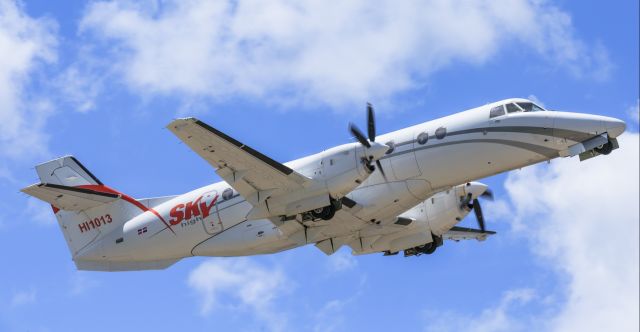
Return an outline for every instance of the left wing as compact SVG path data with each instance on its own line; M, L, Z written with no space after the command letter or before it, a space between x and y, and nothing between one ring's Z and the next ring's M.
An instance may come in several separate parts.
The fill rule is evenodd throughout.
M309 186L315 181L274 160L201 121L194 118L185 118L173 121L166 127L171 131L194 151L216 169L216 173L221 177L254 206L269 197L293 192Z

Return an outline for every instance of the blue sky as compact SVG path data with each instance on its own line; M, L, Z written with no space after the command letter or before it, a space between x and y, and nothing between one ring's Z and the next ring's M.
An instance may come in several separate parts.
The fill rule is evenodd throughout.
M637 2L502 1L344 2L229 1L65 2L0 0L0 250L0 331L149 330L337 331L398 329L431 331L638 330L638 190L639 10ZM580 163L576 159L561 160L481 180L493 188L498 201L484 206L490 228L499 233L485 242L447 243L430 257L409 258L374 255L352 257L346 247L329 258L312 246L269 256L242 258L189 258L164 271L111 273L77 272L48 205L19 194L19 189L38 180L32 165L64 154L73 154L106 184L137 198L182 193L218 180L213 170L163 127L175 117L196 116L279 161L288 161L350 140L347 123L363 123L366 101L376 105L379 132L386 132L508 97L533 97L550 109L611 115L627 121L628 131L621 139L621 148L607 157ZM462 224L475 225L471 217Z

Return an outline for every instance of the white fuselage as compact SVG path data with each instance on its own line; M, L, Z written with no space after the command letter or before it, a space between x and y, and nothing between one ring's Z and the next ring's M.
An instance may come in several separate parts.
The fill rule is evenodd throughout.
M493 118L489 118L489 110L494 106L507 100L473 109L375 137L376 141L392 147L380 161L385 171L386 181L377 170L347 196L361 206L355 211L343 214L341 218L353 218L355 222L344 222L342 226L333 220L307 225L303 239L286 235L269 219L246 220L253 206L224 182L215 183L167 200L152 208L171 225L170 231L154 212L145 212L126 222L121 232L113 232L105 242L120 240L117 245L91 247L75 258L80 260L105 259L117 261L174 259L191 256L233 256L271 253L331 238L350 237L368 238L375 235L378 243L363 249L361 253L389 250L403 250L409 244L429 242L432 234L442 234L443 230L428 222L444 212L435 210L436 202L434 194L449 195L449 189L467 182L558 157L572 145L594 136L606 133L615 138L624 130L619 120L592 115L549 111L512 113ZM328 151L289 162L287 166L310 178L329 180L337 175L344 160ZM421 222L404 232L385 238L386 234L377 234L375 225L386 224L403 214ZM353 153L344 155L356 164L359 160L357 144L353 143ZM438 209L457 211L457 208L442 203ZM458 217L463 218L466 212L460 212ZM342 149L352 149L348 145Z

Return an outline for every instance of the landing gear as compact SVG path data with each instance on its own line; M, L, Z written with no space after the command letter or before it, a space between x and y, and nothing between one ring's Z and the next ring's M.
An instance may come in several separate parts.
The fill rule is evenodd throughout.
M433 235L433 241L424 245L411 248L404 250L404 257L415 256L419 256L423 254L429 255L434 253L439 246L442 246L443 242L442 237L437 236Z
M335 214L336 210L336 209L333 204L328 206L327 206L310 211L313 218L318 219L329 220L333 218Z
M434 253L437 248L437 246L434 242L430 242L432 243L425 244L422 249L422 253L431 255L430 254Z
M414 256L419 256L423 254L425 254L429 255L434 253L437 247L437 245L433 242L431 242L424 245L411 248L404 250L404 255L405 257Z
M606 155L610 154L613 149L613 145L611 141L608 141L608 142L594 149L597 153L604 155Z
M315 219L329 220L333 218L336 212L342 208L342 204L341 200L331 198L331 204L327 206L309 211L307 214L307 217L310 213L312 220Z

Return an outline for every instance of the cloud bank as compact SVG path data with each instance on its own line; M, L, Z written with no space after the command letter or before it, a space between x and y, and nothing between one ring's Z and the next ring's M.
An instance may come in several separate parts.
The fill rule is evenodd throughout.
M545 1L522 0L452 1L340 1L330 2L315 0L301 2L285 0L271 1L192 1L154 1L141 3L125 1L95 2L88 7L81 23L81 31L105 43L113 59L109 66L114 66L128 87L137 93L148 95L174 95L222 99L246 96L291 106L315 103L337 107L355 104L360 105L363 100L385 100L397 94L421 87L431 73L453 62L480 64L486 62L508 44L536 53L556 66L564 68L577 77L606 78L611 66L603 47L586 45L574 36L570 15Z
M57 35L57 28L55 22L47 19L35 19L25 14L21 5L9 0L0 0L0 154L0 158L19 158L41 154L46 150L46 143L47 137L43 129L46 119L52 110L52 106L46 99L31 94L27 87L33 80L34 73L44 65L55 62L56 58Z
M614 151L608 156L603 156L580 163L576 158L555 161L549 166L539 165L510 173L505 185L510 200L497 205L508 204L511 208L509 218L513 218L513 230L528 239L532 250L561 280L559 289L565 293L556 299L543 298L543 291L531 290L535 296L529 296L526 301L510 301L508 295L495 307L474 316L457 313L430 311L428 326L456 326L468 331L514 331L539 330L562 331L635 331L639 329L638 314L640 310L638 281L640 277L639 211L638 204L640 200L638 188L640 168L639 163L640 137L636 132L620 136L620 149ZM521 304L531 303L547 308L537 317L511 311ZM453 325L446 325L442 319L458 321Z
M281 311L275 309L274 301L280 296L286 293L288 280L282 271L276 268L266 268L248 258L218 259L208 259L190 272L188 279L188 286L197 292L201 299L201 314L206 315L217 306L222 306L219 302L219 297L224 296L228 307L230 303L240 310L249 310L269 326L269 330L276 331L283 330L286 325L286 318Z

